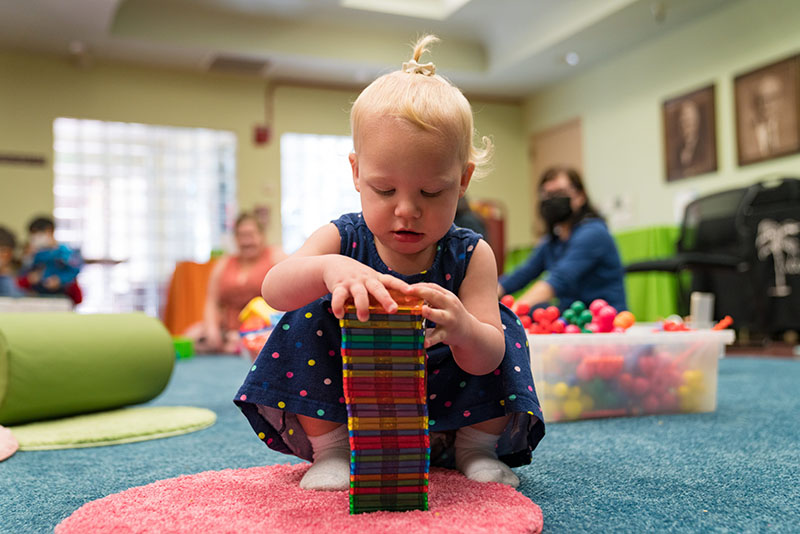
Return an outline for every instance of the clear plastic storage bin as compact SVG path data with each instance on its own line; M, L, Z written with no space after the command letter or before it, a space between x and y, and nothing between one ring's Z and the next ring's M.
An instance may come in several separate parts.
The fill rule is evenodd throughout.
M532 369L544 417L547 422L595 418L670 413L713 412L716 408L718 360L724 355L725 345L734 342L733 330L704 330L681 332L655 332L644 329L632 330L624 333L529 335Z

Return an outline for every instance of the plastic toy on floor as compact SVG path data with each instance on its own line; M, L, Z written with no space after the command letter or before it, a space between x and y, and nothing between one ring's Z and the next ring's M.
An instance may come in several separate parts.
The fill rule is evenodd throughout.
M345 317L341 319L344 396L347 407L349 436L351 451L350 514L378 511L428 510L428 478L430 459L424 340L425 330L421 313L423 300L396 293L392 297L399 305L397 312L389 315L380 305L370 305L370 318L364 322L357 320L355 305L347 305Z
M272 324L278 320L282 314L267 304L262 297L254 297L242 310L239 315L239 320L241 324L239 331L242 341L243 348L249 355L252 361L256 359L261 349L264 345L272 330Z

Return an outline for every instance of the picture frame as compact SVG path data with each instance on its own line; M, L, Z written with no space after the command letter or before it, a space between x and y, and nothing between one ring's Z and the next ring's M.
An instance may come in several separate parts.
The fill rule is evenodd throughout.
M734 86L738 164L743 166L800 152L800 55L795 55L739 75L734 78Z
M667 181L672 181L693 176L714 172L718 169L717 158L716 120L715 84L707 86L667 100L663 104L662 108L664 132L664 145Z

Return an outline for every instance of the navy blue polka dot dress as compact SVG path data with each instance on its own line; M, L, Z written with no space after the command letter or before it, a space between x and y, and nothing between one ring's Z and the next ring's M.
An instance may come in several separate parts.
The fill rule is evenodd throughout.
M299 309L286 313L274 329L234 399L260 439L272 449L308 460L312 459L313 450L295 414L347 424L347 416L343 393L340 325L330 308L330 294ZM506 342L506 352L501 364L494 372L481 376L470 375L458 367L447 345L439 344L428 349L428 401L431 437L431 461L434 466L453 467L453 445L455 429L511 414L509 422L498 443L498 457L512 467L530 463L532 451L544 435L544 424L530 368L530 359L526 335L516 316L507 308L499 303ZM430 282L438 284L457 294L479 236L470 230L453 226L440 241L431 268L418 274L406 276L393 272L379 257L372 234L360 214L346 214L334 222L341 235L341 254L351 257L383 273L389 273L409 283Z

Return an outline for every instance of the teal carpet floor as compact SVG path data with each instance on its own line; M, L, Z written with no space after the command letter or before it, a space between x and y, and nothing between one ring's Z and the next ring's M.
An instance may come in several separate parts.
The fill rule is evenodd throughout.
M543 508L545 533L615 532L728 533L800 532L800 361L759 358L728 358L720 362L718 406L716 413L610 419L548 425L547 434L535 452L533 464L516 470L522 481L519 490ZM172 477L204 471L292 462L297 460L268 450L258 439L230 400L250 367L244 359L207 357L178 362L169 387L152 405L196 405L216 411L219 421L211 428L190 434L159 440L98 448L50 451L20 452L0 464L0 534L47 533L84 503L133 487Z

